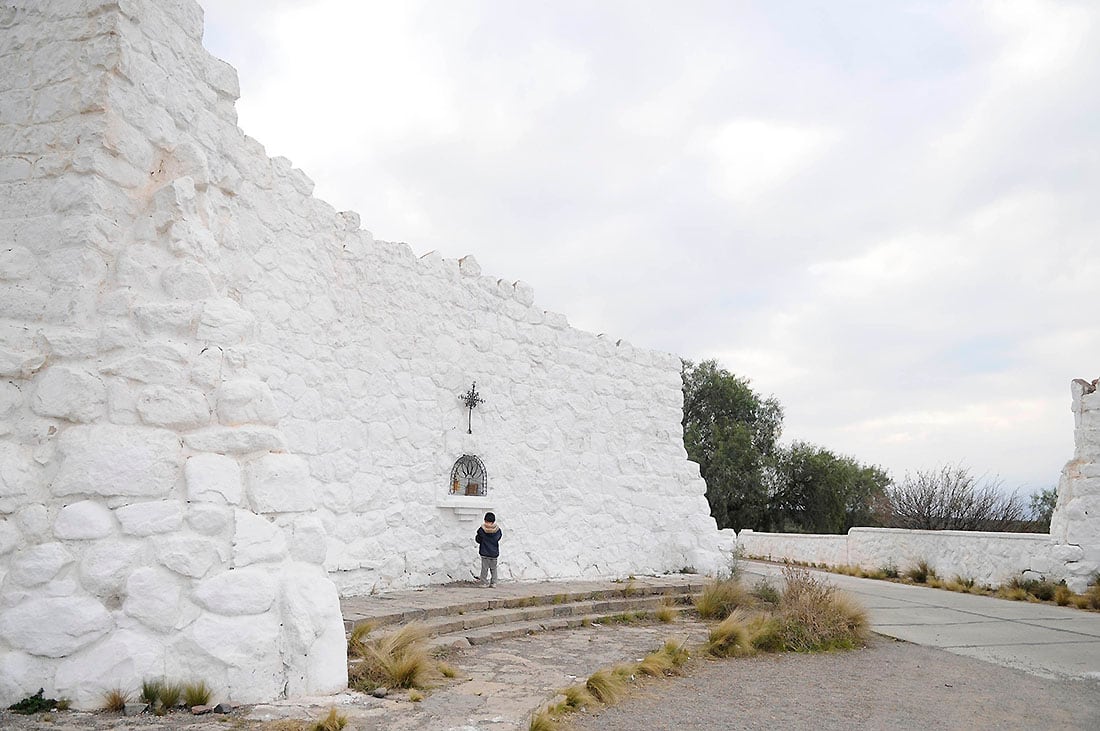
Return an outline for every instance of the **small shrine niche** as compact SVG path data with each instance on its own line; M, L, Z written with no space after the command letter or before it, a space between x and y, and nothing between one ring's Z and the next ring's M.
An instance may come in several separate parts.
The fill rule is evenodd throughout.
M449 492L452 495L483 496L487 495L487 475L484 464L476 455L464 455L456 461L452 470Z

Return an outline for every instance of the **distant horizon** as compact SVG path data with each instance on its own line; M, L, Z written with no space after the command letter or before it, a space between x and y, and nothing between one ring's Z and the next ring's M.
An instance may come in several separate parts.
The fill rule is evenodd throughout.
M572 325L696 361L713 358L785 407L783 442L805 441L887 470L896 480L915 470L961 463L1025 495L1054 486L1074 450L1069 382L1100 375L1100 324L1090 315L1100 264L1095 258L1100 174L1095 163L1100 108L1100 8L1067 2L903 3L853 8L822 2L703 3L687 7L623 3L534 6L498 2L388 3L323 0L306 7L283 0L206 0L206 47L238 69L241 83L240 126L275 155L287 156L317 183L316 196L355 212L379 239L409 242L417 254L474 255L486 273L532 284L540 307L565 314Z

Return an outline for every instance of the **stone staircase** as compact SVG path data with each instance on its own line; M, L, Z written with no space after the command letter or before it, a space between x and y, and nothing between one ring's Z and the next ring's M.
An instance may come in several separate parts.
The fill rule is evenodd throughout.
M359 626L369 624L376 632L415 622L426 625L434 648L462 647L535 633L650 617L663 605L678 613L690 609L693 598L702 591L704 578L698 576L671 575L656 577L641 577L618 581L587 581L504 584L492 589L472 584L456 584L368 597L353 597L342 600L345 628L349 633Z

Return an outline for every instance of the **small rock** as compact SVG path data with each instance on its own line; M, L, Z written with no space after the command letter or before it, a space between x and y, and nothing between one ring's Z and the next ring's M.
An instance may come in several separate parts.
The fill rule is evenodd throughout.
M388 694L388 689L385 687L381 687L374 689L371 693L372 696L378 698L385 698Z
M223 714L227 714L231 713L234 708L233 704L227 702L223 702L216 705L212 709L214 713Z
M125 716L136 716L148 711L148 704L142 703L128 703L124 705L123 714Z
M208 705L198 705L191 707L190 711L194 715L201 715L208 714L214 711L214 706Z

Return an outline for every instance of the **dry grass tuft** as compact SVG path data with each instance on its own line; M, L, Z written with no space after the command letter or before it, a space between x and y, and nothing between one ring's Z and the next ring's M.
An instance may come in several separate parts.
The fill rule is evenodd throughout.
M930 577L936 577L936 572L925 559L920 559L914 566L906 572L905 577L916 583L926 583Z
M339 713L335 707L332 707L326 716L313 723L308 729L308 731L340 731L348 724L348 719L343 715Z
M750 615L745 609L736 609L710 632L705 648L707 653L716 657L724 657L743 656L752 654L754 650L753 646L754 628L764 615Z
M723 619L727 617L738 607L751 606L753 602L753 596L735 579L715 579L707 584L702 592L695 600L695 607L702 619Z
M453 666L445 662L438 662L437 668L441 675L446 678L455 678L458 674L458 670Z
M422 687L433 667L425 642L428 635L426 627L418 623L410 623L388 634L373 639L362 637L349 639L349 653L354 652L353 658L359 661L350 665L351 686L366 693L377 687L404 688Z
M565 698L564 708L570 711L574 711L594 705L596 701L594 697L588 690L586 685L577 684L566 688L562 692Z
M612 671L604 670L598 670L587 679L585 686L589 693L599 702L607 705L616 703L626 694L627 682L622 675Z
M539 709L532 717L529 723L528 731L557 731L559 727L558 723L553 717L550 709Z
M795 651L817 651L837 649L849 649L857 646L865 639L867 631L867 618L865 610L858 604L844 595L837 594L834 587L816 578L804 569L789 567L784 569L785 584L779 612L775 618L776 625L767 629L777 634L767 644L780 644L783 649ZM763 640L757 640L763 646Z
M110 712L122 712L125 708L126 704L130 701L131 697L130 693L119 688L115 688L106 692L103 697L103 710Z

